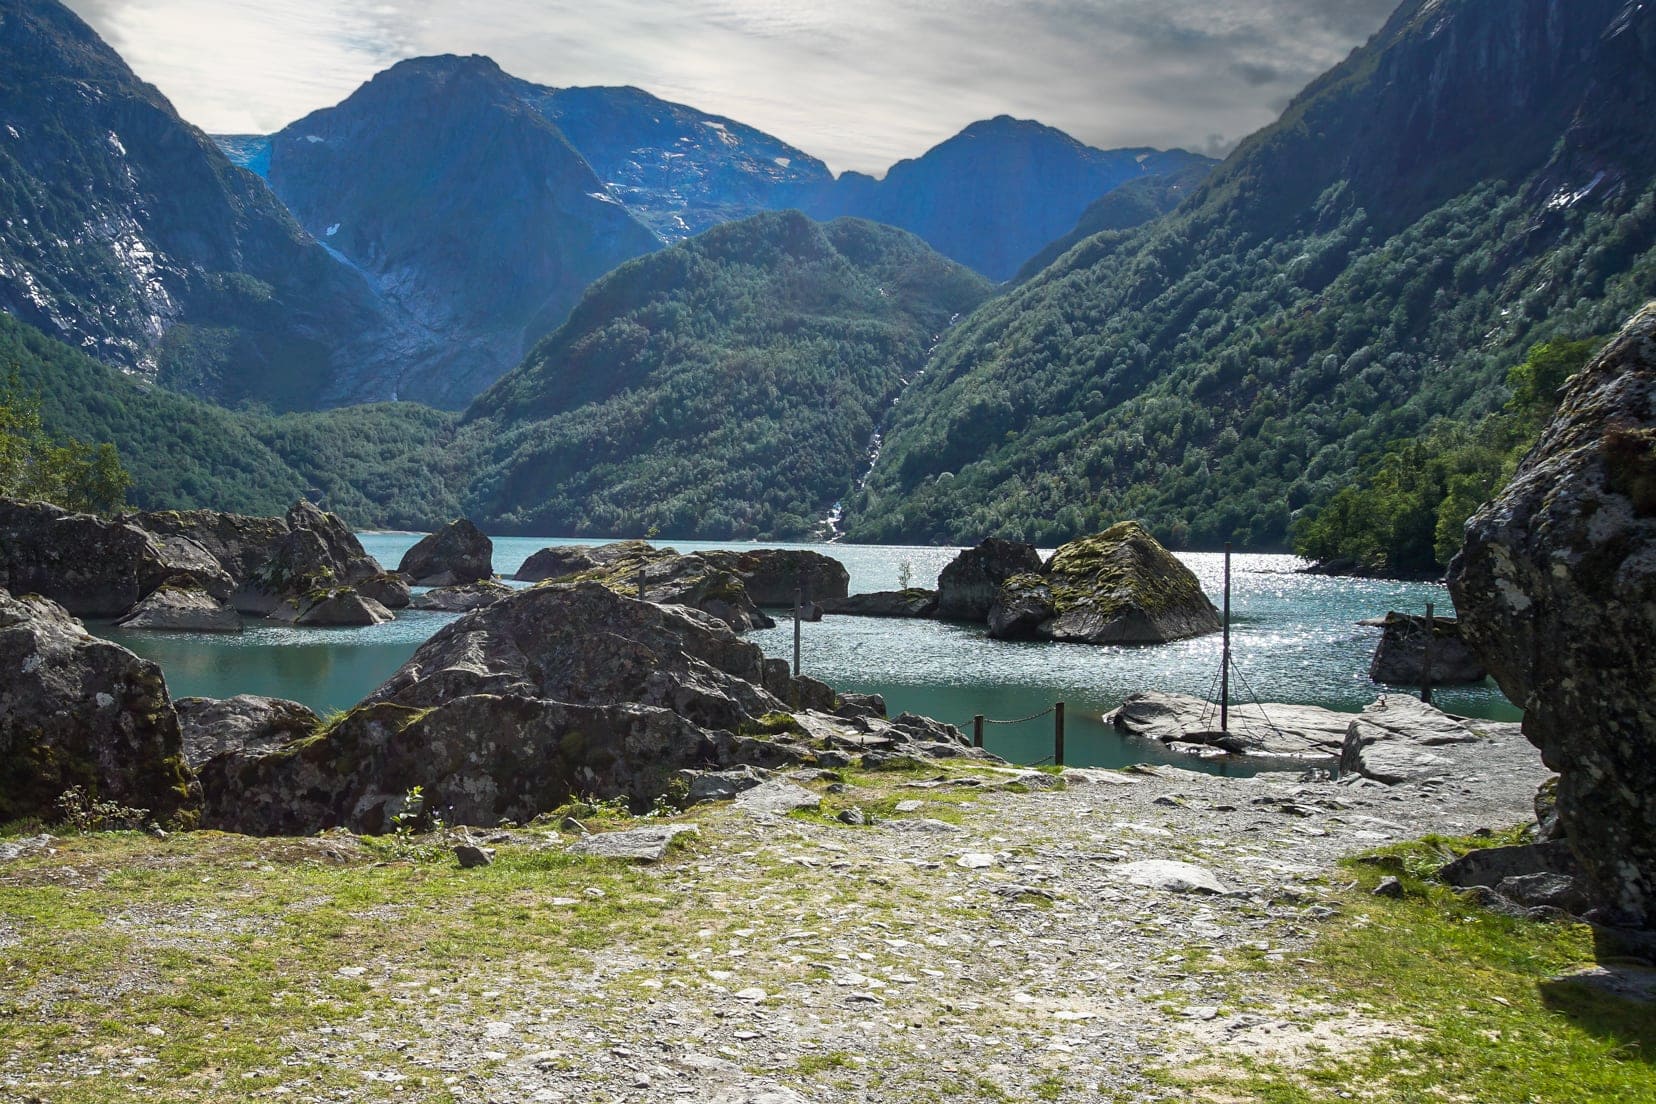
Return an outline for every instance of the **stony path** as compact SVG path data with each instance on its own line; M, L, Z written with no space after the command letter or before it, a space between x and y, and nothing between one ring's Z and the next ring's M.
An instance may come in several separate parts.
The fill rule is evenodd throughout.
M1387 787L1285 777L1222 778L1178 770L1068 773L1060 790L1049 775L975 767L980 783L907 781L895 793L811 783L832 811L858 803L884 814L868 827L718 807L696 810L699 831L638 875L643 885L617 905L625 937L589 945L577 959L508 953L458 966L438 948L365 951L338 972L367 986L361 1009L293 1039L277 1084L245 1098L348 1100L382 1092L402 1101L771 1104L895 1101L1182 1100L1156 1070L1219 1061L1236 1048L1279 1051L1408 1029L1293 1000L1272 984L1325 923L1335 923L1339 856L1432 832L1463 834L1522 822L1544 771L1514 726L1490 726L1488 742L1441 750L1457 763L1452 781ZM240 920L228 909L123 918L123 929L164 945L207 952ZM607 891L568 883L486 903L555 929ZM1176 893L1135 880L1149 859L1194 863L1213 875L1224 893ZM0 1055L0 1086L36 1081L25 1055ZM523 832L494 839L496 847L565 847L569 837ZM321 1091L316 1069L350 1067L357 1089ZM395 927L413 914L387 906L373 919ZM51 1073L69 1080L99 1076L70 1064ZM50 1009L49 994L35 993L34 1008Z

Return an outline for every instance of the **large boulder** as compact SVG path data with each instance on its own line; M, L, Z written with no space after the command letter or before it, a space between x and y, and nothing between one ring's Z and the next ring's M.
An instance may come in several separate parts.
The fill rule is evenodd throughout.
M1427 627L1425 617L1390 611L1381 619L1362 622L1365 626L1381 628L1382 634L1371 663L1370 678L1376 682L1393 685L1421 686L1426 672L1426 651ZM1434 616L1431 632L1431 680L1433 685L1456 685L1483 682L1488 673L1462 639L1458 620Z
M269 750L315 734L322 725L318 716L303 704L289 700L255 695L239 695L228 700L193 697L178 699L174 704L180 723L185 757L191 768L197 768L208 760L230 752Z
M626 597L640 597L640 583L644 600L652 603L688 606L714 616L736 632L773 627L775 622L754 603L740 577L732 571L721 553L683 555L671 549L658 549L642 541L625 541L593 548L579 547L544 551L536 556L557 551L561 565L587 563L581 570L553 577L558 582L597 582ZM549 567L553 557L544 557L541 564Z
M1157 644L1206 634L1222 628L1218 612L1203 592L1197 578L1138 523L1129 521L1096 535L1065 544L1056 551L1039 574L1017 575L1003 583L988 614L990 636L1002 639L1039 639L1094 644Z
M16 598L0 590L0 708L0 823L27 818L53 819L57 797L78 786L89 799L145 810L159 822L192 821L200 798L183 755L180 726L159 668L115 644L92 637L62 606L41 597Z
M1344 775L1356 775L1389 785L1443 776L1456 770L1456 762L1434 750L1455 744L1471 744L1483 739L1463 723L1411 696L1394 694L1381 697L1350 722L1341 748L1340 772Z
M72 614L87 617L118 617L176 573L174 564L157 539L135 525L67 511L43 502L0 499L0 586L16 595L38 594L60 604Z
M986 621L1002 585L1015 576L1037 574L1043 569L1040 555L1033 545L1021 542L992 538L960 553L940 574L938 581L938 617L979 622Z
M514 592L512 588L491 579L477 582L433 589L419 595L412 600L412 609L447 612L469 612L490 605Z
M147 512L125 518L160 539L185 538L200 546L220 564L232 582L231 604L241 613L267 615L285 600L324 587L352 584L382 575L382 568L364 549L342 520L301 499L281 518L254 517L207 510Z
M653 547L641 539L608 543L602 546L576 545L554 546L541 549L527 558L513 577L516 581L532 582L553 581L568 581L579 575L604 567L624 558L635 558L653 553Z
M239 633L244 630L240 615L223 601L200 589L188 585L182 586L169 582L151 592L115 623L121 628L135 630L217 633Z
M794 608L797 591L802 590L806 604L827 602L846 598L849 588L849 572L840 562L820 553L805 550L756 549L737 551L704 552L699 554L716 566L732 573L741 580L751 600L760 606Z
M397 571L415 586L444 587L490 579L493 575L492 557L493 543L471 520L462 518L423 538L404 554Z
M535 587L462 617L435 634L392 678L350 713L317 735L268 750L231 751L202 765L208 825L261 834L309 832L337 824L368 832L384 831L414 788L450 823L493 825L505 819L523 822L578 794L623 798L642 806L667 792L681 771L848 761L854 753L969 754L958 731L916 719L836 716L837 696L820 682L790 677L786 662L770 660L716 619L693 609L640 602L590 582Z
M412 594L408 583L399 574L387 572L365 578L354 584L356 591L364 597L369 598L392 610L407 608L412 604Z
M1587 879L1608 906L1608 915L1635 926L1656 926L1656 648L1656 385L1656 307L1655 303L1641 311L1568 386L1555 416L1506 489L1468 522L1464 547L1450 566L1449 582L1465 638L1509 698L1524 710L1523 732L1560 775L1557 811Z
M357 592L354 588L346 586L321 589L283 599L268 615L268 619L302 626L319 627L365 627L393 621L396 616L380 603Z

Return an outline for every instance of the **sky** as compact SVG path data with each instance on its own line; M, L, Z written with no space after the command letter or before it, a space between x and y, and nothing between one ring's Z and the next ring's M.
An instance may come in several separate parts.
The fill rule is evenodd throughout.
M1040 120L1100 148L1152 146L1224 155L1245 135L1271 122L1294 94L1380 28L1398 0L528 0L66 0L191 122L212 133L265 133L341 100L375 73L403 58L438 53L484 53L517 76L553 86L628 85L760 128L827 162L837 172L852 169L880 174L897 160L918 155L976 120L1003 114Z

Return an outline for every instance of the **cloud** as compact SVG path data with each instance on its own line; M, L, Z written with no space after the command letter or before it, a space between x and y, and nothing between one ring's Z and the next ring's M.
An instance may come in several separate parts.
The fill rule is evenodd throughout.
M1221 152L1274 117L1277 107L1382 25L1395 0L913 0L899 5L882 0L450 0L68 0L75 8L191 121L214 132L270 131L341 98L396 59L430 53L483 53L516 75L551 85L628 84L760 127L843 169L881 172L897 159L917 155L975 120L1003 113L1038 119L1098 146L1176 146Z

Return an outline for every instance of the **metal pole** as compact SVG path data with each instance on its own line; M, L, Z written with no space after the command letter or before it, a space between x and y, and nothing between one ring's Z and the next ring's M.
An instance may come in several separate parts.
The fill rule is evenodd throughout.
M973 724L973 748L981 748L984 746L984 726L985 720L984 715L974 715Z
M793 639L793 674L796 679L801 673L801 608L803 601L803 589L796 586L793 623L794 634Z
M641 565L637 578L638 600L642 602L647 600L646 595L646 582L647 566Z
M1060 701L1055 704L1055 748L1054 759L1055 765L1061 767L1065 765L1065 721L1066 703Z
M1223 624L1220 720L1220 732L1228 734L1228 709L1230 662L1231 565L1232 545L1227 542L1224 546Z
M1422 684L1421 700L1426 704L1431 704L1433 699L1432 690L1432 656L1435 633L1435 624L1434 603L1426 602L1425 634L1423 649Z

